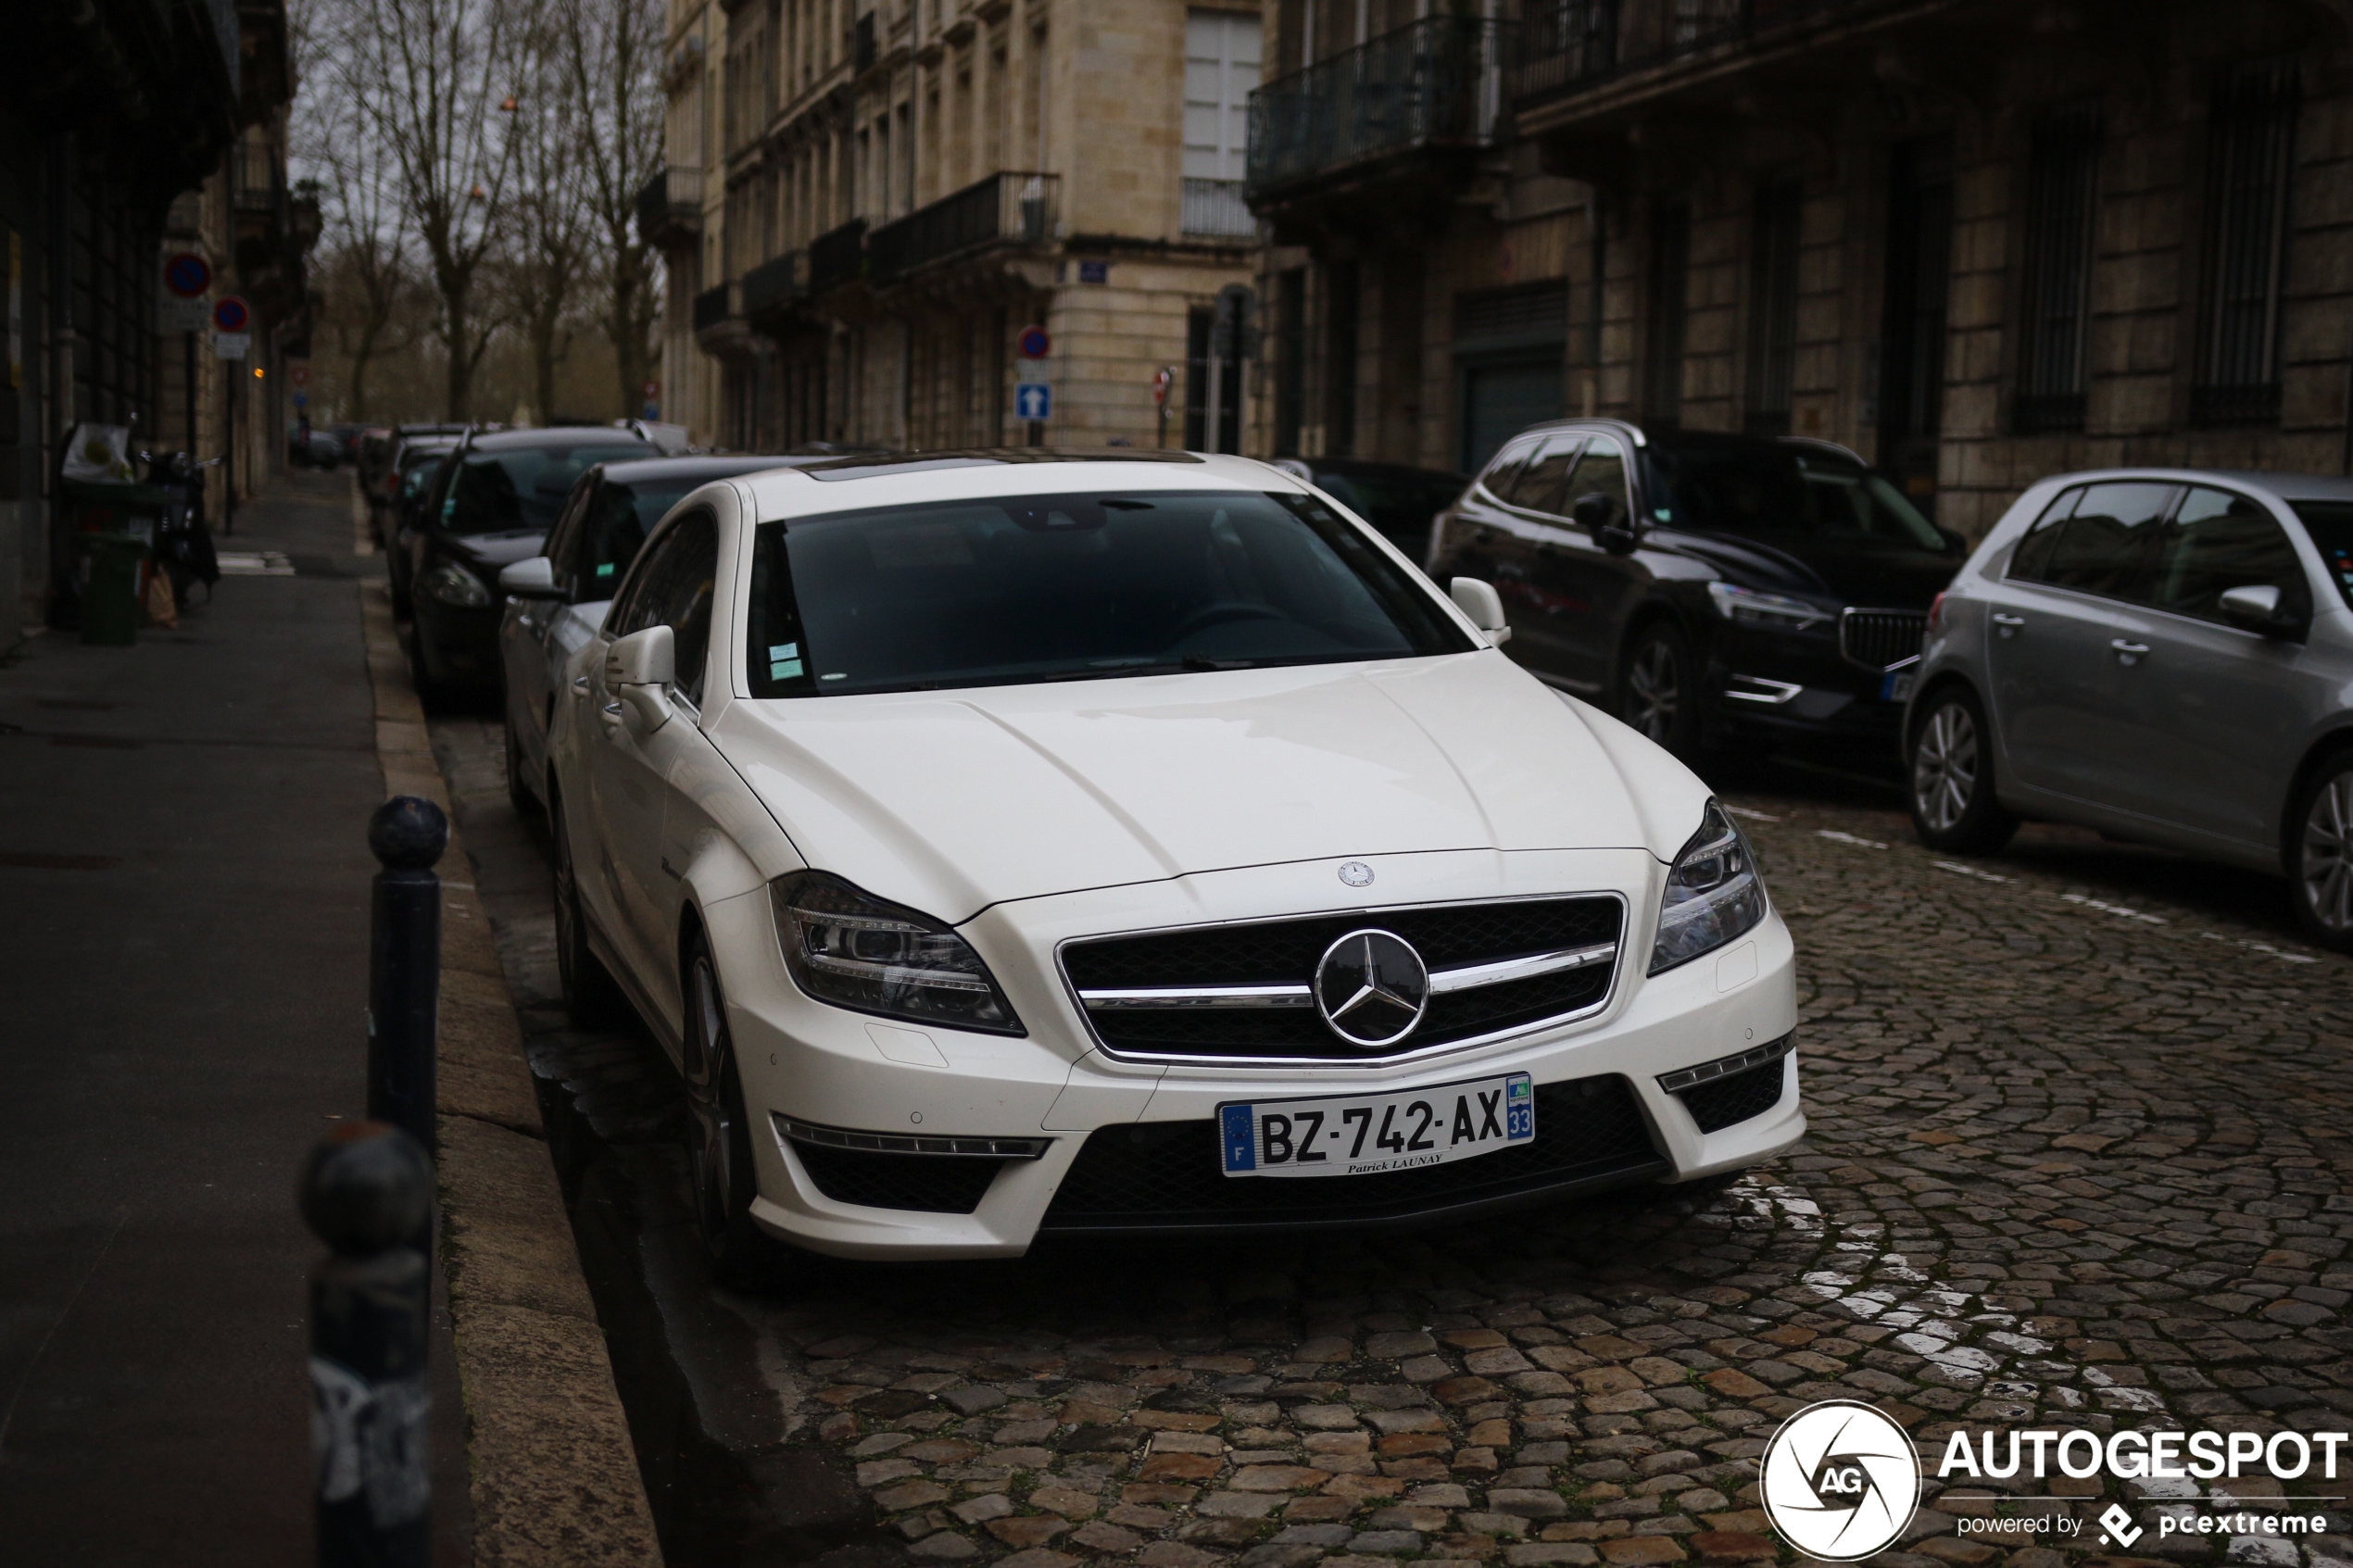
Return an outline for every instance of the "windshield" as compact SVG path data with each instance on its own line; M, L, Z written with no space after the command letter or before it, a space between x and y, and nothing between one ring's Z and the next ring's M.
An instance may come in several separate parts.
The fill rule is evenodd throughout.
M1433 517L1457 500L1469 481L1462 476L1439 472L1400 470L1358 470L1318 474L1315 483L1364 517L1391 540L1410 541L1409 554L1418 554L1427 544Z
M1713 441L1660 439L1645 448L1649 500L1655 521L1697 531L1773 534L1799 533L1906 546L1945 555L1948 544L1907 499L1880 474L1823 449L1763 440L1722 438Z
M2345 601L2353 607L2353 501L2298 501L2288 503L2302 522Z
M654 449L641 442L609 445L571 445L469 451L453 477L442 508L442 527L450 533L463 534L547 530L557 518L576 481L589 467L601 462L619 462L658 456Z
M578 558L579 591L584 599L609 597L655 524L688 492L708 481L704 476L627 484L607 481L600 489L596 507L585 520Z
M1311 497L1219 491L1052 495L932 504L762 524L758 533L751 593L750 684L755 696L792 696L1014 684L1265 665L1332 662L1466 652L1473 646L1424 589L1337 514Z

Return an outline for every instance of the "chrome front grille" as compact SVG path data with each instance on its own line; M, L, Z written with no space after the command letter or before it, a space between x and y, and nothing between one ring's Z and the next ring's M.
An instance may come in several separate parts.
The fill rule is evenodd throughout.
M1843 658L1856 667L1881 673L1911 662L1919 656L1926 628L1926 613L1915 610L1849 608L1843 612L1840 622L1840 647Z
M1098 1041L1112 1055L1130 1059L1217 1062L1386 1060L1508 1035L1597 1011L1608 999L1623 933L1625 901L1614 894L1350 911L1067 942L1060 953L1064 973ZM1428 972L1428 1006L1411 1034L1389 1046L1370 1050L1340 1036L1324 1022L1312 990L1317 961L1340 935L1368 928L1390 933L1412 944Z

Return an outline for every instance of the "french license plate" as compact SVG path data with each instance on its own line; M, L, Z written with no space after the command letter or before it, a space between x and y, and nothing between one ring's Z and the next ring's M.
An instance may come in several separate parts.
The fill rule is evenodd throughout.
M1394 1092L1264 1102L1229 1103L1219 1106L1222 1167L1226 1176L1340 1176L1409 1169L1468 1159L1532 1141L1534 1135L1532 1083L1525 1073L1468 1083Z
M1891 672L1883 676L1881 696L1882 700L1900 702L1908 701L1914 689L1916 671L1907 670Z

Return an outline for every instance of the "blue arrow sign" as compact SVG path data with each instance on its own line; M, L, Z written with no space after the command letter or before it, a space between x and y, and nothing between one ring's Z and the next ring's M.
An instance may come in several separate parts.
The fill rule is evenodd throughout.
M1015 413L1017 419L1026 421L1045 421L1051 418L1051 385L1040 383L1025 383L1015 387Z

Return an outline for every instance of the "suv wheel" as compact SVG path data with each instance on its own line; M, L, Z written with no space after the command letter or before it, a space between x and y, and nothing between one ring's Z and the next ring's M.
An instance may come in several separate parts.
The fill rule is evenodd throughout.
M2343 751L2324 760L2304 785L2292 812L2284 859L2296 915L2307 937L2337 951L2353 951L2353 751Z
M1618 712L1625 722L1679 756L1689 758L1698 750L1698 673L1688 643L1674 626L1660 621L1639 633L1624 660L1618 692Z
M712 1277L720 1285L740 1288L759 1283L781 1251L753 1223L749 1210L758 1191L749 1117L726 1020L724 995L707 943L698 936L687 957L685 1057L687 1156L698 1234Z
M1955 685L1932 694L1911 736L1909 805L1918 838L1931 850L1987 856L2000 850L2017 831L2019 820L2000 806L1995 794L1988 728L1976 697L1965 687Z

